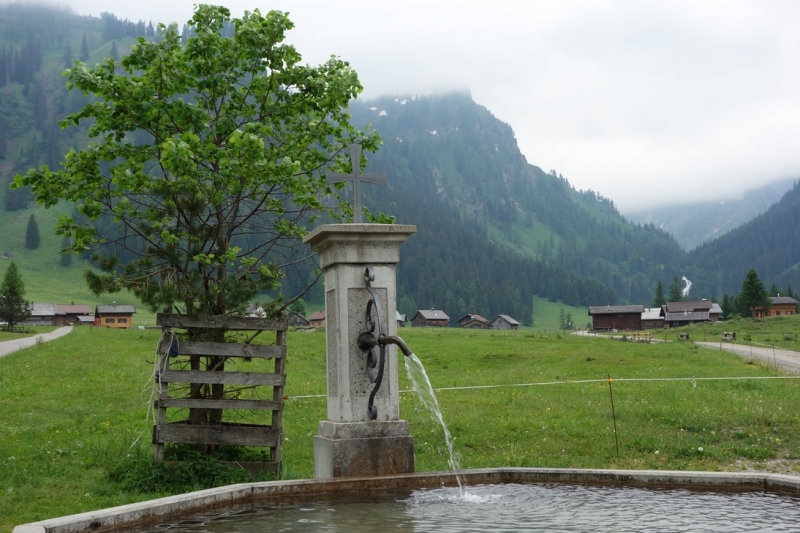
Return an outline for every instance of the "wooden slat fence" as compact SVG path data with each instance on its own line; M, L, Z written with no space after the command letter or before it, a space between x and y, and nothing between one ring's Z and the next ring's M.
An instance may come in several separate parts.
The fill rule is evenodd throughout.
M172 314L157 314L157 324L165 328L180 329L197 328L228 331L275 332L275 345L261 345L179 340L177 357L169 357L169 346L159 346L159 359L156 377L158 396L153 436L155 461L164 461L164 443L176 443L206 445L229 445L266 447L270 449L269 469L280 472L280 447L282 439L283 396L285 381L286 338L287 322L283 320L242 317L211 317L193 318ZM210 411L215 410L220 412L217 423L192 424L191 415L188 419L169 422L168 411L177 409ZM274 372L236 372L224 370L224 362L229 359L245 361L274 359ZM224 411L249 411L265 420L265 424L237 423L222 420ZM223 388L228 385L252 387L248 398L225 397ZM215 386L220 394L197 394L204 387L208 390ZM206 362L206 370L200 370L197 362L202 357ZM261 398L270 396L265 387L272 387L271 400ZM190 370L184 370L191 360L195 362Z

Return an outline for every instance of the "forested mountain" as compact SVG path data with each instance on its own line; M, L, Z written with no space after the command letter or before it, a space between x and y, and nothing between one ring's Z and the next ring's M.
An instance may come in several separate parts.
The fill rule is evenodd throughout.
M735 294L740 290L746 273L753 267L768 287L772 282L779 287L800 287L800 182L795 182L794 186L771 208L748 223L715 240L700 246L690 253L688 259L690 278L703 293L716 295Z
M398 216L399 221L421 225L433 217L442 216L472 230L512 256L529 258L553 270L544 283L534 289L534 293L572 305L598 305L615 302L649 301L658 279L666 283L676 275L681 275L684 253L672 237L651 225L635 226L626 221L617 211L612 201L592 191L576 191L567 180L553 171L548 173L528 163L519 150L511 127L499 120L464 92L417 98L386 98L353 105L353 115L357 122L370 123L380 132L385 144L378 153L370 156L369 169L387 171L389 182L389 191L372 189L367 192L370 203ZM614 294L594 294L577 286L577 279L589 279L612 289ZM470 255L445 273L457 279L472 260ZM430 265L436 260L435 254L426 256ZM443 235L436 240L441 247L446 239ZM503 270L503 264L495 262L494 268Z
M401 249L398 283L400 312L412 313L421 308L439 307L456 319L469 312L491 317L504 313L530 324L534 295L576 306L635 303L649 305L659 280L666 287L674 277L688 276L694 283L692 295L709 298L737 292L746 271L755 266L765 283L800 287L798 228L799 194L797 186L778 204L748 224L687 254L673 237L653 224L633 224L620 215L612 201L593 191L579 191L554 170L547 172L529 163L519 151L512 128L473 101L467 92L434 96L387 98L352 103L351 111L355 125L373 124L384 141L381 151L369 155L368 172L386 171L388 187L362 186L366 207L396 216L398 222L418 225L418 230ZM8 192L7 185L16 173L41 164L55 165L70 146L81 147L86 141L85 132L72 128L64 132L58 126L59 119L83 106L87 100L81 93L67 91L60 73L76 59L97 63L104 57L126 54L136 35L154 36L153 22L120 20L108 13L99 18L79 17L64 10L11 3L0 9L0 211L26 221L33 202L27 191ZM303 265L290 272L283 285L285 296L293 297L314 277L314 265ZM306 298L322 301L320 284ZM0 248L5 252L10 241L0 231Z
M771 207L793 186L793 180L782 180L744 192L742 197L723 201L699 201L695 198L686 198L691 203L685 203L660 206L641 211L626 213L626 217L635 223L651 224L671 234L685 250L691 250L703 243L715 239L748 222Z

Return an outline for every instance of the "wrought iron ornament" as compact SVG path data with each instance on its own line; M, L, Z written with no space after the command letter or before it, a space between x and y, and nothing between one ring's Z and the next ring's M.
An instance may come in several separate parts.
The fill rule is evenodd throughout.
M361 150L362 148L360 144L349 144L352 174L344 174L333 172L329 170L326 171L326 183L331 184L350 181L354 182L354 191L353 196L354 208L353 222L357 224L362 223L362 212L360 190L360 182L367 182L382 186L386 186L386 176L385 172L369 174L360 174Z
M396 336L390 336L386 334L385 326L382 309L378 295L371 286L371 282L375 280L374 266L368 266L365 271L365 286L371 297L367 304L365 321L367 330L359 335L357 341L359 348L367 354L367 363L366 367L368 379L374 386L370 394L368 404L368 416L371 421L377 419L377 408L374 404L374 399L381 385L384 371L386 344L396 344L406 356L410 356L412 353L404 341ZM377 316L378 337L374 335L376 325L373 316L373 307ZM379 347L379 357L375 357L375 347Z

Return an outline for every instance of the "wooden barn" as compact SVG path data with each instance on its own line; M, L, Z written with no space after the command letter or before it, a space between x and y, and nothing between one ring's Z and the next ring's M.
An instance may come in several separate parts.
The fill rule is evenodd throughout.
M642 314L642 329L662 329L664 326L664 318L661 313L661 307L657 307L653 308L646 308Z
M305 317L301 314L295 311L289 313L287 318L288 324L295 327L307 327L311 325L310 320Z
M661 308L666 328L683 326L703 322L716 321L719 317L721 313L721 308L716 304L708 300L694 301L669 302Z
M449 327L449 316L445 314L442 310L430 309L432 310L419 310L412 319L412 327Z
M31 315L22 323L26 325L47 326L52 326L56 325L56 303L47 303L33 302L31 306Z
M500 314L495 319L490 322L491 329L508 330L517 330L520 323L516 320L510 316Z
M88 305L77 305L73 303L71 304L56 304L56 313L55 317L56 325L61 326L65 326L83 323L91 323L94 319L91 307Z
M592 326L593 330L598 331L628 330L642 330L642 315L645 306L641 305L613 306L608 305L597 307L589 307L588 311L588 315L592 317Z
M476 314L468 314L458 320L459 327L469 329L490 329L490 321L480 315Z

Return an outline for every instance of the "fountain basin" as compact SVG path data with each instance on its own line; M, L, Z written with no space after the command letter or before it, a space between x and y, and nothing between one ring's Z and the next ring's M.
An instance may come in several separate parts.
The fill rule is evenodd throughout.
M373 491L435 488L457 485L457 480L453 472L435 472L364 478L345 478L322 480L293 480L232 485L111 508L30 523L15 527L12 533L66 533L120 531L181 520L199 514L223 510L256 508L275 502L362 493L368 497ZM800 495L800 477L774 474L705 472L523 468L469 469L458 473L462 481L469 486L488 484L564 483L582 485L615 485L646 488L673 488L731 490L753 490Z

